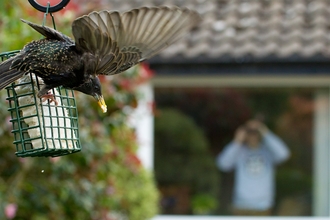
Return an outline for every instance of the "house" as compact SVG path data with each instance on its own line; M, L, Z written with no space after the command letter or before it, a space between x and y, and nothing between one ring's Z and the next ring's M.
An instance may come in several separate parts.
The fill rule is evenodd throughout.
M324 0L294 0L290 1L282 0L257 0L251 1L243 0L137 0L132 1L112 0L109 6L120 11L142 6L165 5L174 5L191 8L199 12L203 20L200 25L183 39L166 49L158 56L150 60L150 67L157 73L151 84L145 88L152 96L152 89L157 92L159 88L229 88L239 89L270 88L280 91L284 88L298 89L307 88L312 96L312 116L310 128L311 144L311 170L313 187L311 192L312 196L311 213L315 216L330 216L330 155L329 151L330 115L329 99L330 71L330 1ZM153 159L150 159L151 150L144 153L149 155L149 165Z

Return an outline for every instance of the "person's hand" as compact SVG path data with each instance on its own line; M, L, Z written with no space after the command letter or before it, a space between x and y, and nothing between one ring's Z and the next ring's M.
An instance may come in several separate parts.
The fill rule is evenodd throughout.
M246 124L249 128L258 130L260 133L261 134L265 134L268 130L267 126L260 121L258 120L251 120L246 123Z
M236 130L235 134L234 141L240 144L241 144L245 141L246 135L246 129L242 126L241 126Z

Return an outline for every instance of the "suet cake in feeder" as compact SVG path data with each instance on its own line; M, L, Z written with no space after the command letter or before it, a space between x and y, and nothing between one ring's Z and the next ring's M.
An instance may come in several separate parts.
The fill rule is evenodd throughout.
M77 152L81 150L79 138L78 119L78 115L73 91L61 88L52 89L57 105L46 100L44 102L35 95L40 89L44 82L34 74L30 73L17 80L16 82L6 88L7 90L9 109L11 116L11 121L13 126L14 142L16 146L16 155L20 157L35 156L59 156ZM14 53L5 53L0 55L3 60Z

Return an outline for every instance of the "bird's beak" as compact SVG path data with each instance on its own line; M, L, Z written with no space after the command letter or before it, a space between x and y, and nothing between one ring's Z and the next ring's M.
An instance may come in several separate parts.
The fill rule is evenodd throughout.
M95 94L94 97L98 102L98 104L102 110L104 114L105 113L107 112L107 105L105 103L104 99L102 95Z

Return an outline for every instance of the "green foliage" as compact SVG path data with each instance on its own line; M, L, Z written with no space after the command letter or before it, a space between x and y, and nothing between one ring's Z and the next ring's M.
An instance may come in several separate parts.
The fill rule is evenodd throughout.
M176 110L172 109L162 109L159 116L155 120L155 172L157 181L159 185L163 186L178 185L178 186L183 185L191 187L194 194L199 193L205 193L211 195L216 196L220 187L217 171L213 157L210 154L208 150L208 143L201 129L194 123L192 119L188 117Z
M193 196L192 201L192 209L194 214L209 214L212 210L216 209L218 205L218 201L213 196L206 194L197 194Z
M296 169L288 168L282 168L277 171L276 178L276 185L278 197L293 196L304 194L310 191L312 184L312 182L311 177L300 170Z
M0 12L1 16L0 23L0 34L1 38L0 45L0 53L5 51L18 50L22 49L25 44L33 40L42 38L41 34L40 34L24 23L20 19L27 20L41 25L43 21L43 13L37 11L29 4L27 0L16 0L14 1L0 1ZM65 13L59 14L55 14L55 18L58 31L59 30L66 35L71 36L71 23L74 17L74 12L70 11L66 11ZM47 16L46 22L46 26L53 27L50 17L51 16Z

